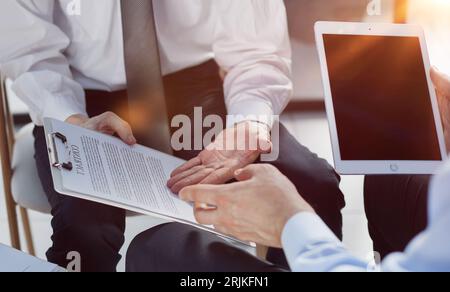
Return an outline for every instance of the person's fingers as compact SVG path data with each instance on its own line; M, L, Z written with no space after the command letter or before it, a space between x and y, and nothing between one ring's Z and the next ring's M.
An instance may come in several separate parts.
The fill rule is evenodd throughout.
M176 194L182 190L184 188L188 186L199 184L201 182L214 171L214 169L208 168L203 168L203 169L193 174L182 179L174 184L171 188L172 192Z
M218 197L226 193L227 188L226 186L208 185L194 185L196 186L191 186L183 188L180 192L179 195L181 199L187 202L192 202L201 203L213 206L218 206Z
M124 142L130 145L136 144L136 139L133 134L130 125L115 114L110 112L106 112L108 113L105 113L100 116L102 121L101 123L103 127L112 129Z
M206 225L213 225L217 224L220 220L220 213L216 210L210 210L196 209L194 213L196 221L201 224Z
M442 73L435 67L434 66L431 70L431 77L437 91L447 97L450 97L450 77Z
M194 158L185 163L176 169L172 172L171 177L177 176L179 174L196 166L198 166L202 164L200 157L198 157L198 156Z
M192 168L180 173L175 176L173 176L168 180L167 185L170 189L171 188L178 182L189 176L193 175L199 171L204 169L206 167L199 165L201 166L196 166Z
M215 185L224 184L232 180L233 179L234 171L233 169L226 167L225 168L221 168L217 169L212 172L199 183L202 184L211 184Z
M264 154L268 154L272 151L273 147L272 141L264 139L260 139L258 142L258 147L260 151Z
M194 209L202 209L206 211L209 210L217 210L217 207L203 203L194 203Z
M261 171L263 171L264 166L260 164L252 164L248 166L239 170L235 171L234 175L235 179L242 182L242 181L246 181L251 179L258 175Z

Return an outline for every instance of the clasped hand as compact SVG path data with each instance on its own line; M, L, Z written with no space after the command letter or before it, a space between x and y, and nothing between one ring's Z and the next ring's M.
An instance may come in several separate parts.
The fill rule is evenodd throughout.
M222 133L220 133L214 142L208 146L198 156L184 164L173 172L170 179L167 184L174 193L178 193L185 187L198 184L223 184L233 179L235 171L253 163L263 154L271 151L272 147L269 130L267 126L254 122L243 122L232 128L225 129Z

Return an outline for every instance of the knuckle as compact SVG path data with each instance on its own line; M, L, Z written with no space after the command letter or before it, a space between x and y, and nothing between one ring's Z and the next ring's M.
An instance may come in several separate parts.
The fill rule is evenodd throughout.
M106 119L115 119L117 117L113 112L109 111L104 114Z

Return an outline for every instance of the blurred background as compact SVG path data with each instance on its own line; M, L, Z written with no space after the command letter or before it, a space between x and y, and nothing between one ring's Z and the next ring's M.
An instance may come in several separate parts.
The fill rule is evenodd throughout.
M284 0L287 7L294 59L293 64L293 73L295 84L295 102L289 109L296 110L321 105L313 102L322 100L323 96L321 76L318 58L315 45L313 27L315 22L319 20L338 21L390 22L404 22L420 24L426 32L432 65L440 66L441 70L450 74L450 0L381 0L381 15L369 16L367 12L367 7L370 1L366 0ZM303 107L297 102L304 101Z
M281 120L300 142L333 164L332 152L327 119L324 109L320 68L314 40L313 24L318 20L339 21L393 22L420 24L426 32L431 62L450 75L450 0L381 0L380 14L368 16L367 6L371 0L285 0L288 14L294 60L293 61L293 75L295 86L295 97ZM368 233L363 200L363 176L346 176L342 178L341 188L345 195L347 206L343 211L344 225L344 242L356 255L368 258L373 257L371 240ZM30 217L37 255L45 259L45 252L51 243L50 215L30 211ZM150 217L139 216L127 219L126 243L121 253L124 254L132 238L140 232L162 222ZM29 122L27 108L10 91L9 98L17 129ZM9 244L8 223L5 210L5 202L3 198L3 188L0 180L0 242ZM125 269L123 260L118 267L121 272Z

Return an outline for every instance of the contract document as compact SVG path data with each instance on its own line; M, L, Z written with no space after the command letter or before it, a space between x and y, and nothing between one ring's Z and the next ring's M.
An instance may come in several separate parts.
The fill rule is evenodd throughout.
M211 227L197 224L194 215L193 205L183 201L176 195L172 193L166 185L172 171L185 162L185 161L140 145L131 146L127 145L117 138L52 119L46 119L44 123L51 167L55 190L59 193L132 211L190 225L222 236ZM237 240L226 236L230 239Z

